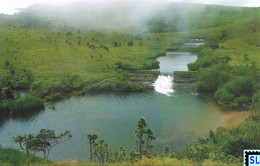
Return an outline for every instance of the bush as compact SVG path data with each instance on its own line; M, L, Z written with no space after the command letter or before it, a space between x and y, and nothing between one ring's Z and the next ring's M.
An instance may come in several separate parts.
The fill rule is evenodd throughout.
M14 75L12 76L11 80L10 80L14 88L14 89L19 90L25 90L29 89L30 86L34 79L32 72L28 70L22 69L23 70L16 71Z
M233 79L226 83L223 88L225 88L228 92L232 94L236 97L242 96L243 95L247 95L245 96L252 94L254 90L253 86L252 79L248 77L238 77L240 78Z
M61 80L54 78L52 78L48 80L38 80L32 83L31 87L30 85L30 90L31 94L32 94L38 97L43 98L46 96L48 96L52 95L56 93L60 93L68 91L69 89Z
M237 97L234 101L233 105L230 107L236 108L241 107L245 107L249 104L249 100L248 97L247 97L243 95L244 96Z
M5 100L0 103L0 110L6 111L14 113L22 112L27 111L31 111L37 109L43 108L44 106L44 102L42 100L35 97L33 96L28 95L24 96L15 100Z
M128 42L127 45L128 46L133 46L133 44L134 44L132 40Z
M228 67L227 66L217 65L211 66L213 67L202 69L200 70L198 76L198 80L196 84L197 91L209 93L213 93L219 88L226 82L230 79L231 75L227 72L226 72Z
M239 157L241 158L243 154L243 149L259 149L260 147L260 143L259 145L260 139L260 133L258 132L260 129L260 122L259 124L260 112L258 111L252 111L252 112L248 118L241 124L231 129L224 128L222 127L217 129L216 133L213 134L214 139L217 141L213 142L214 149L215 148L217 148L224 154L220 156L227 156L231 155L235 157Z
M18 165L22 165L26 163L26 155L25 153L20 151L16 149L10 148L4 148L0 146L0 165ZM41 163L42 159L33 155L31 155L31 162L36 163Z
M78 90L82 89L83 85L84 87L84 82L82 78L77 74L70 74L72 75L67 75L63 77L62 82L65 86L67 91L68 90L76 89Z
M227 105L233 102L234 98L235 98L234 95L226 91L225 89L221 88L222 89L218 89L216 93L214 94L214 98L222 105Z
M202 68L207 68L212 66L215 65L227 64L231 59L229 56L215 56L209 55L205 55L200 58L194 63L190 63L187 65L189 70L192 71L196 71Z
M252 98L252 105L251 105L253 109L259 110L260 108L260 92L257 92L256 94L255 92Z
M248 96L250 96L253 92L253 84L250 78L246 77L242 77L235 79L231 80L224 84L222 88L218 89L214 95L214 97L218 102L220 104L225 106L229 106L233 108L244 107L248 105L249 104L249 100Z

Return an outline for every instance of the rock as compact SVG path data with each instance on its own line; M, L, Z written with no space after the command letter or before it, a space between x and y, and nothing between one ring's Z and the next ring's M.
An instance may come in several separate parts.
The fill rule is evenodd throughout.
M194 90L194 85L197 80L197 72L193 71L174 71L174 80L173 89L191 90Z
M157 78L160 73L160 71L156 70L139 70L134 72L128 73L129 79L128 77L129 82L136 84L147 85L151 85Z
M174 71L174 83L193 83L197 81L197 72L195 71Z

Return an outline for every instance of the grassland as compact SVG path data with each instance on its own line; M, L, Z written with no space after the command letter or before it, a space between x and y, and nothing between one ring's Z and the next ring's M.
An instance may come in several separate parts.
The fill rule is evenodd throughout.
M260 62L259 54L260 50L260 29L259 31L260 23L260 17L252 20L224 26L216 28L212 28L204 30L200 30L195 32L190 33L189 35L194 38L202 38L207 40L209 44L214 44L218 45L218 49L211 49L207 50L208 54L212 54L213 56L222 55L226 55L231 57L230 65L234 66L239 65L250 65L252 62L259 66ZM245 58L245 54L246 56L248 58Z
M14 25L10 22L6 21L0 25L1 26L0 35L1 33L0 46L0 63L2 67L8 64L12 64L15 71L20 71L25 70L31 72L34 78L29 89L32 94L42 98L57 93L62 93L77 89L82 89L86 86L113 77L117 75L116 67L116 63L121 62L123 66L136 69L147 69L158 68L158 63L155 59L160 53L164 53L167 48L175 49L176 45L188 40L176 34L133 34L125 32L115 32L111 31L107 32L83 31L68 28L65 30L51 30L50 27L42 29L40 28L36 29L32 28L26 29L20 28Z

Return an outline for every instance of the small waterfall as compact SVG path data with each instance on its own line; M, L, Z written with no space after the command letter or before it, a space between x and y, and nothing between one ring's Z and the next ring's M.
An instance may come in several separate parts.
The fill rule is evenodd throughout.
M166 75L159 75L157 79L153 85L155 89L155 91L157 91L159 93L164 94L168 96L171 96L171 92L172 93L174 92L173 87L173 77L169 75L165 76Z

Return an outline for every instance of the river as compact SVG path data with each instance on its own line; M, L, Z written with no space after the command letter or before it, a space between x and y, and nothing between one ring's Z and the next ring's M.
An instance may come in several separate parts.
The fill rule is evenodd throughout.
M250 113L246 111L231 111L218 106L213 103L205 101L198 94L191 90L173 90L173 71L180 70L187 70L187 63L194 62L197 58L196 52L175 51L177 52L167 52L165 56L158 58L160 62L160 74L154 85L156 91L139 93L108 93L80 96L75 96L55 102L55 110L50 109L47 105L44 110L23 116L5 117L0 117L0 144L5 147L10 147L19 148L19 146L12 141L12 137L19 134L30 133L37 133L40 129L45 128L52 129L59 133L69 129L73 137L70 141L56 147L50 152L50 160L87 160L89 150L88 141L86 137L86 133L97 133L99 137L105 139L114 150L117 146L122 146L126 147L128 151L136 147L134 131L136 127L137 120L141 117L145 117L149 127L153 129L156 137L154 151L162 151L162 147L167 144L175 151L181 151L187 146L195 142L199 136L207 136L210 130L215 130L219 126L231 127L243 121ZM198 47L199 43L187 43L182 47Z

